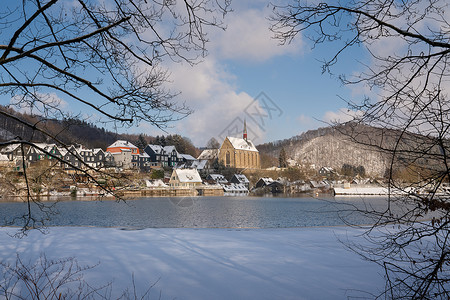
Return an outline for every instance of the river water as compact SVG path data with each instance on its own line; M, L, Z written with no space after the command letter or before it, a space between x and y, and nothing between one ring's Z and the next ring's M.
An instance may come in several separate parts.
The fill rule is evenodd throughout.
M321 197L317 198L309 197L292 198L284 197L166 197L156 198L141 198L119 202L109 200L105 201L71 201L45 202L46 206L55 204L52 210L57 214L52 214L46 222L47 226L84 226L107 227L120 227L133 229L144 228L279 228L344 225L348 223L355 224L369 224L374 222L367 217L354 211L354 207L370 206L376 210L381 211L386 208L387 202L384 197ZM26 203L4 202L0 205L0 222L4 224L26 213ZM43 214L37 207L33 206L33 216L39 219ZM13 225L22 226L21 218L15 220Z

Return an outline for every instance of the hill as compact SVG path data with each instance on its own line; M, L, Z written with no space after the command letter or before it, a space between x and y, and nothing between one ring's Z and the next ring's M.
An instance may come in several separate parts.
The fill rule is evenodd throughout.
M155 137L144 134L118 134L83 120L75 119L66 119L62 120L52 119L47 119L39 116L21 113L9 108L0 105L0 141L7 141L13 139L20 139L33 142L39 142L54 143L55 141L38 131L43 130L50 133L61 142L68 145L73 144L81 144L88 148L100 148L105 149L114 142L119 139L130 141L140 148L144 148L147 144L152 143L168 145L174 145L180 153L185 153L196 157L199 151L188 138L177 135L160 136ZM31 125L29 126L25 125L24 123Z
M291 138L274 142L258 145L257 147L261 154L271 157L278 157L281 149L285 149L288 158L295 161L298 165L309 166L314 165L315 169L323 166L332 168L339 171L345 164L357 167L363 166L367 175L380 177L384 176L392 159L392 153L388 149L397 148L395 163L408 164L413 160L417 165L430 163L429 159L424 156L418 160L417 155L410 157L412 153L417 154L426 147L430 149L429 153L435 153L439 151L433 143L432 138L409 133L403 133L398 130L372 127L360 124L348 123L348 124L311 130ZM401 135L400 143L396 143Z

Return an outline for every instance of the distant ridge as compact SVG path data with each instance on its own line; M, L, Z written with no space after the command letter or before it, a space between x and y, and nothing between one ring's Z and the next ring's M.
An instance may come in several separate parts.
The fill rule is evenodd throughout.
M35 116L25 113L16 112L13 109L0 106L0 110L14 116L14 117L27 123L49 132L62 142L68 144L81 144L91 148L103 148L112 143L118 138L117 134L98 127L85 121L74 119L57 120L55 119L46 119L40 116ZM49 138L18 121L1 114L0 115L0 140L5 141L17 138L34 142L54 142Z
M118 134L104 129L88 122L74 118L61 120L51 119L46 119L42 117L18 112L12 109L0 105L0 111L5 112L15 117L11 118L0 113L0 141L6 141L18 138L32 142L41 142L54 143L54 140L23 124L20 120L44 130L55 136L58 140L67 145L74 144L80 144L88 148L100 148L105 149L117 140L127 140L142 149L149 143L160 143L162 139L166 145L174 145L182 153L189 154L196 157L199 151L188 138L182 137L178 135L169 135L164 138L149 136L145 134Z
M364 167L367 175L378 177L384 176L391 162L392 154L385 149L392 149L401 133L400 131L394 129L380 128L359 124L351 123L310 130L297 136L287 139L259 145L257 147L260 152L273 157L278 157L281 150L284 148L288 157L293 160L302 165L308 166L313 165L317 168L323 167L330 167L336 170L340 170L344 164ZM403 133L401 141L397 146L398 147L396 163L401 162L408 165L410 159L409 154L412 150L417 152L421 145L432 145L432 138L410 133ZM430 162L425 158L421 160L414 159L414 163L419 164L426 164ZM432 152L438 153L439 149L435 146L430 148Z

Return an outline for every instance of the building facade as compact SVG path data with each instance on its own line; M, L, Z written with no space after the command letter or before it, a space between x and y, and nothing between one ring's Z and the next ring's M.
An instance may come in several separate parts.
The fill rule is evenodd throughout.
M114 163L115 161L117 167L128 169L137 169L141 166L139 164L140 160L140 153L138 147L127 141L119 140L107 147L106 152L111 153L114 158Z
M259 152L255 146L251 141L247 139L247 135L245 123L244 124L244 129L243 138L230 137L226 137L219 151L219 161L223 162L226 167L232 167L240 169L260 169L260 159Z
M200 176L196 169L174 169L170 178L170 179L169 183L170 187L174 187L192 188L198 186L202 184L202 181Z

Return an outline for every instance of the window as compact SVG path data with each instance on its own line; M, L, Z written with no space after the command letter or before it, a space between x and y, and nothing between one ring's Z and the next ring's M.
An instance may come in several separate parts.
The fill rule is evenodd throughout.
M230 152L228 150L226 153L226 166L229 167L231 162L230 156Z

